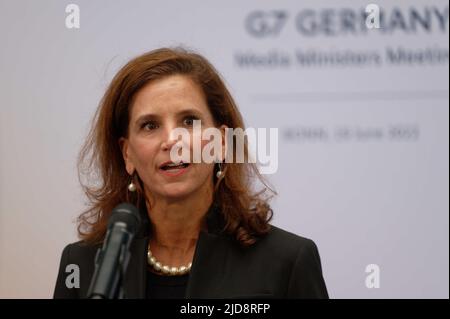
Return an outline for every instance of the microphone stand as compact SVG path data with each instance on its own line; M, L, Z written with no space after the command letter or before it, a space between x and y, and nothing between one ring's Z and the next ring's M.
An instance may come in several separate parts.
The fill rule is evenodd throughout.
M91 281L87 296L91 299L124 299L124 295L123 282L130 257L129 247L134 236L134 234L128 231L125 224L118 222L114 226L107 234L103 247L98 249L95 260L95 271Z

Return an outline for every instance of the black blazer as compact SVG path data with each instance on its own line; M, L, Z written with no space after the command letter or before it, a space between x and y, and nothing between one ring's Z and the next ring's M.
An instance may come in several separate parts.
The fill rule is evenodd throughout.
M329 298L322 274L320 258L317 247L313 241L285 231L272 225L271 231L253 245L247 248L242 247L228 235L222 232L224 223L222 215L214 204L207 213L206 218L208 232L201 232L198 239L186 290L186 298ZM94 270L94 261L96 252L100 245L87 245L81 242L67 245L62 254L58 276L54 292L54 298L86 298L87 292ZM143 229L147 229L135 237L130 247L131 255L123 285L126 298L145 298L146 292L147 257L146 255L149 237L148 215L141 211L141 216L147 219ZM65 286L66 277L71 273L65 273L66 265L75 264L79 266L80 272L80 287L70 289Z

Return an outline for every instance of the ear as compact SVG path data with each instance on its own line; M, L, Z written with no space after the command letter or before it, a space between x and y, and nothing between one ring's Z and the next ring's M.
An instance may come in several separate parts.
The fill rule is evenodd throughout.
M129 143L128 139L121 137L119 140L119 144L125 164L126 169L128 174L131 175L135 172L135 167L132 161L132 156L131 158Z
M227 152L227 148L226 133L226 129L229 127L224 124L220 126L221 133L222 137L222 159L221 157L222 162L225 161Z

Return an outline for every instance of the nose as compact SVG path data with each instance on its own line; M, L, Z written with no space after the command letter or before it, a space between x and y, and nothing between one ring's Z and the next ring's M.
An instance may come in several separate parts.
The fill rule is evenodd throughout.
M175 127L169 126L171 127L168 127L164 135L163 141L161 144L161 149L164 151L170 151L174 146L177 142L177 140L175 136L173 136L173 133L172 133Z
M163 141L161 145L161 149L164 151L170 151L174 145L175 145L177 141L169 137Z

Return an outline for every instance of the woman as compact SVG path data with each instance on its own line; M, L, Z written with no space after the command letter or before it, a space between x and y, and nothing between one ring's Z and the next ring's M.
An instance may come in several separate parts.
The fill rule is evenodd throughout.
M180 49L158 49L133 59L117 73L102 99L89 136L80 156L80 173L89 177L93 174L102 181L94 186L83 185L92 206L78 218L81 241L67 246L63 252L54 294L54 298L82 298L86 296L93 273L95 255L105 236L109 214L115 206L122 202L130 202L138 206L145 223L131 245L131 257L123 285L125 298L228 298L251 297L298 298L328 298L323 278L318 250L311 240L294 235L269 224L272 214L265 192L252 193L253 179L263 181L254 163L224 162L227 152L237 153L236 147L228 150L224 137L213 163L172 161L171 151L179 145L172 134L176 128L185 128L194 140L193 121L200 121L202 130L216 127L225 138L226 128L244 128L243 120L231 96L214 67L200 55ZM80 287L66 287L66 270L68 264L78 265L80 272ZM247 159L248 151L246 142L244 152ZM202 149L208 141L201 139ZM189 146L190 155L194 150Z

